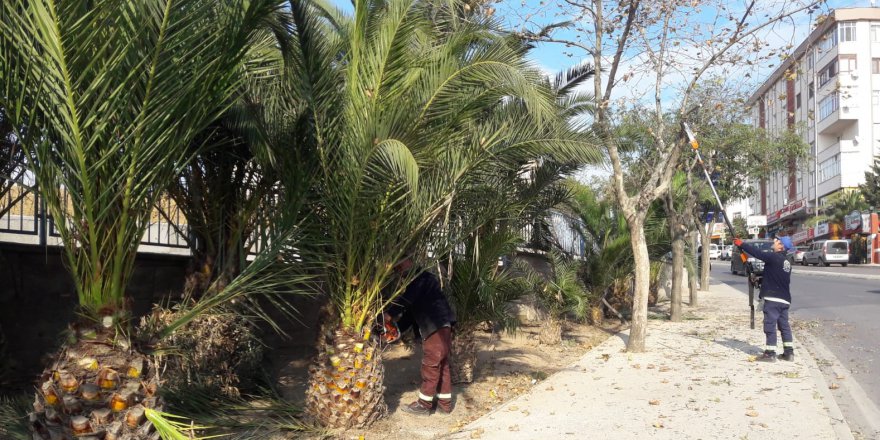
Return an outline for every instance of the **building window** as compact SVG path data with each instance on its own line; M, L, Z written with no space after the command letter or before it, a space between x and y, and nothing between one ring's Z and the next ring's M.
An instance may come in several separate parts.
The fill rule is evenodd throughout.
M853 72L857 70L857 60L856 55L839 55L839 62L840 72Z
M832 60L829 64L822 68L819 73L819 79L820 87L826 84L837 75L838 71L837 60Z
M821 54L829 51L833 48L837 46L837 33L835 30L831 30L824 35L819 41L817 47Z
M824 182L836 176L840 175L840 158L839 154L838 154L822 162L819 167L819 183Z
M880 90L872 90L872 103L873 111L876 115L880 114Z
M872 73L875 74L880 74L880 58L872 58Z
M815 57L815 53L813 49L811 47L807 55L807 61L808 69L812 70L814 66ZM880 26L877 27L880 28Z
M856 41L856 23L853 21L847 21L838 23L839 37L839 41L844 42L852 41Z
M801 106L801 94L799 93L797 93L795 99L795 104L797 109L799 109Z
M870 27L871 31L871 41L874 42L880 42L880 25L876 24L872 24Z
M812 99L814 96L814 84L812 81L808 86L808 98Z
M839 105L839 100L837 92L833 92L824 98L819 102L819 119L820 121L824 119L832 114L838 109Z

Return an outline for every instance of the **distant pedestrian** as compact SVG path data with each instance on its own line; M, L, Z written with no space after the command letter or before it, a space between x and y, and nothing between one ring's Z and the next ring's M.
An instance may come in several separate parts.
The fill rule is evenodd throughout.
M452 340L452 327L456 321L454 313L441 289L437 277L429 272L421 272L406 288L404 292L386 311L385 319L397 321L406 314L413 320L422 338L422 347L423 355L421 369L421 384L417 400L401 408L405 412L417 415L430 415L436 398L437 411L447 414L452 412L453 408L451 374L449 365ZM404 274L414 269L411 258L405 258L394 267L399 273Z
M763 301L763 310L764 330L766 337L766 343L763 355L757 359L763 362L776 362L777 330L781 333L784 352L779 358L788 361L793 361L794 357L792 332L789 322L789 310L791 302L790 281L792 266L791 259L787 257L787 253L795 248L789 236L776 236L773 243L773 252L764 252L738 238L734 239L734 244L750 255L765 262L759 296Z

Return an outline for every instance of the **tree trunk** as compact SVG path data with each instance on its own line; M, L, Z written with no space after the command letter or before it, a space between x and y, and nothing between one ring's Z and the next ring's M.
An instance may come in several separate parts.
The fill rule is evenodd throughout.
M711 243L711 232L712 224L710 223L705 226L704 232L701 236L701 242L702 250L701 257L700 280L700 289L706 291L709 287L710 266L711 262L709 256L709 247Z
M627 351L638 353L645 351L648 300L650 277L650 262L644 230L644 219L643 214L637 213L628 220L631 236L631 242L635 263L635 281L632 314L632 322L629 339L627 345Z
M450 361L452 384L472 383L477 366L477 352L475 335L473 330L464 330L455 332L452 342Z
M318 354L309 369L309 381L306 393L306 413L309 418L327 428L361 428L366 427L387 414L387 406L384 399L384 371L378 339L375 335L358 334L337 324L331 324L329 320L323 324L319 333Z
M124 438L156 440L161 437L144 415L145 408L163 412L164 404L158 393L159 377L153 359L134 350L128 345L123 346L115 328L99 328L83 325L70 332L73 341L68 341L55 356L55 360L49 368L44 371L36 394L30 419L34 439L69 439L100 435L105 439L119 439Z
M697 274L695 270L691 270L693 271L689 271L689 278L690 296L689 307L696 307L698 304L698 283ZM696 245L698 234L695 230L691 236L692 249L696 249Z
M539 335L539 343L546 345L560 345L562 338L562 321L549 315L541 325Z
M684 237L681 225L677 224L671 227L673 231L672 246L672 289L670 312L670 320L674 322L680 322L682 318L682 291L683 283L684 245Z

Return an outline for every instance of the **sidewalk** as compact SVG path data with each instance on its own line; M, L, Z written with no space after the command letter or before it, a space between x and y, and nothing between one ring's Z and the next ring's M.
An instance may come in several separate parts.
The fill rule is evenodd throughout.
M760 363L750 360L760 352L764 342L759 311L755 330L749 329L746 296L725 285L713 285L711 292L701 292L700 306L695 309L684 306L685 322L673 323L660 319L669 303L661 305L661 310L649 312L649 321L646 353L632 354L625 352L626 332L616 335L584 355L578 362L534 386L531 391L512 400L446 438L453 439L490 439L593 438L623 439L634 438L673 439L853 439L813 358L800 347L804 334L795 330L796 360L792 362Z

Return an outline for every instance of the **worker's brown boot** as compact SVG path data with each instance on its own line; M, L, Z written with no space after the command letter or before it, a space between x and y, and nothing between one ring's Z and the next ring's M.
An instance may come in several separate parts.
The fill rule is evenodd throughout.
M429 416L431 412L431 403L422 401L423 400L419 399L411 403L400 408L402 411L411 414L421 416Z
M452 399L439 399L437 405L436 412L440 414L451 414L454 408L454 405Z

